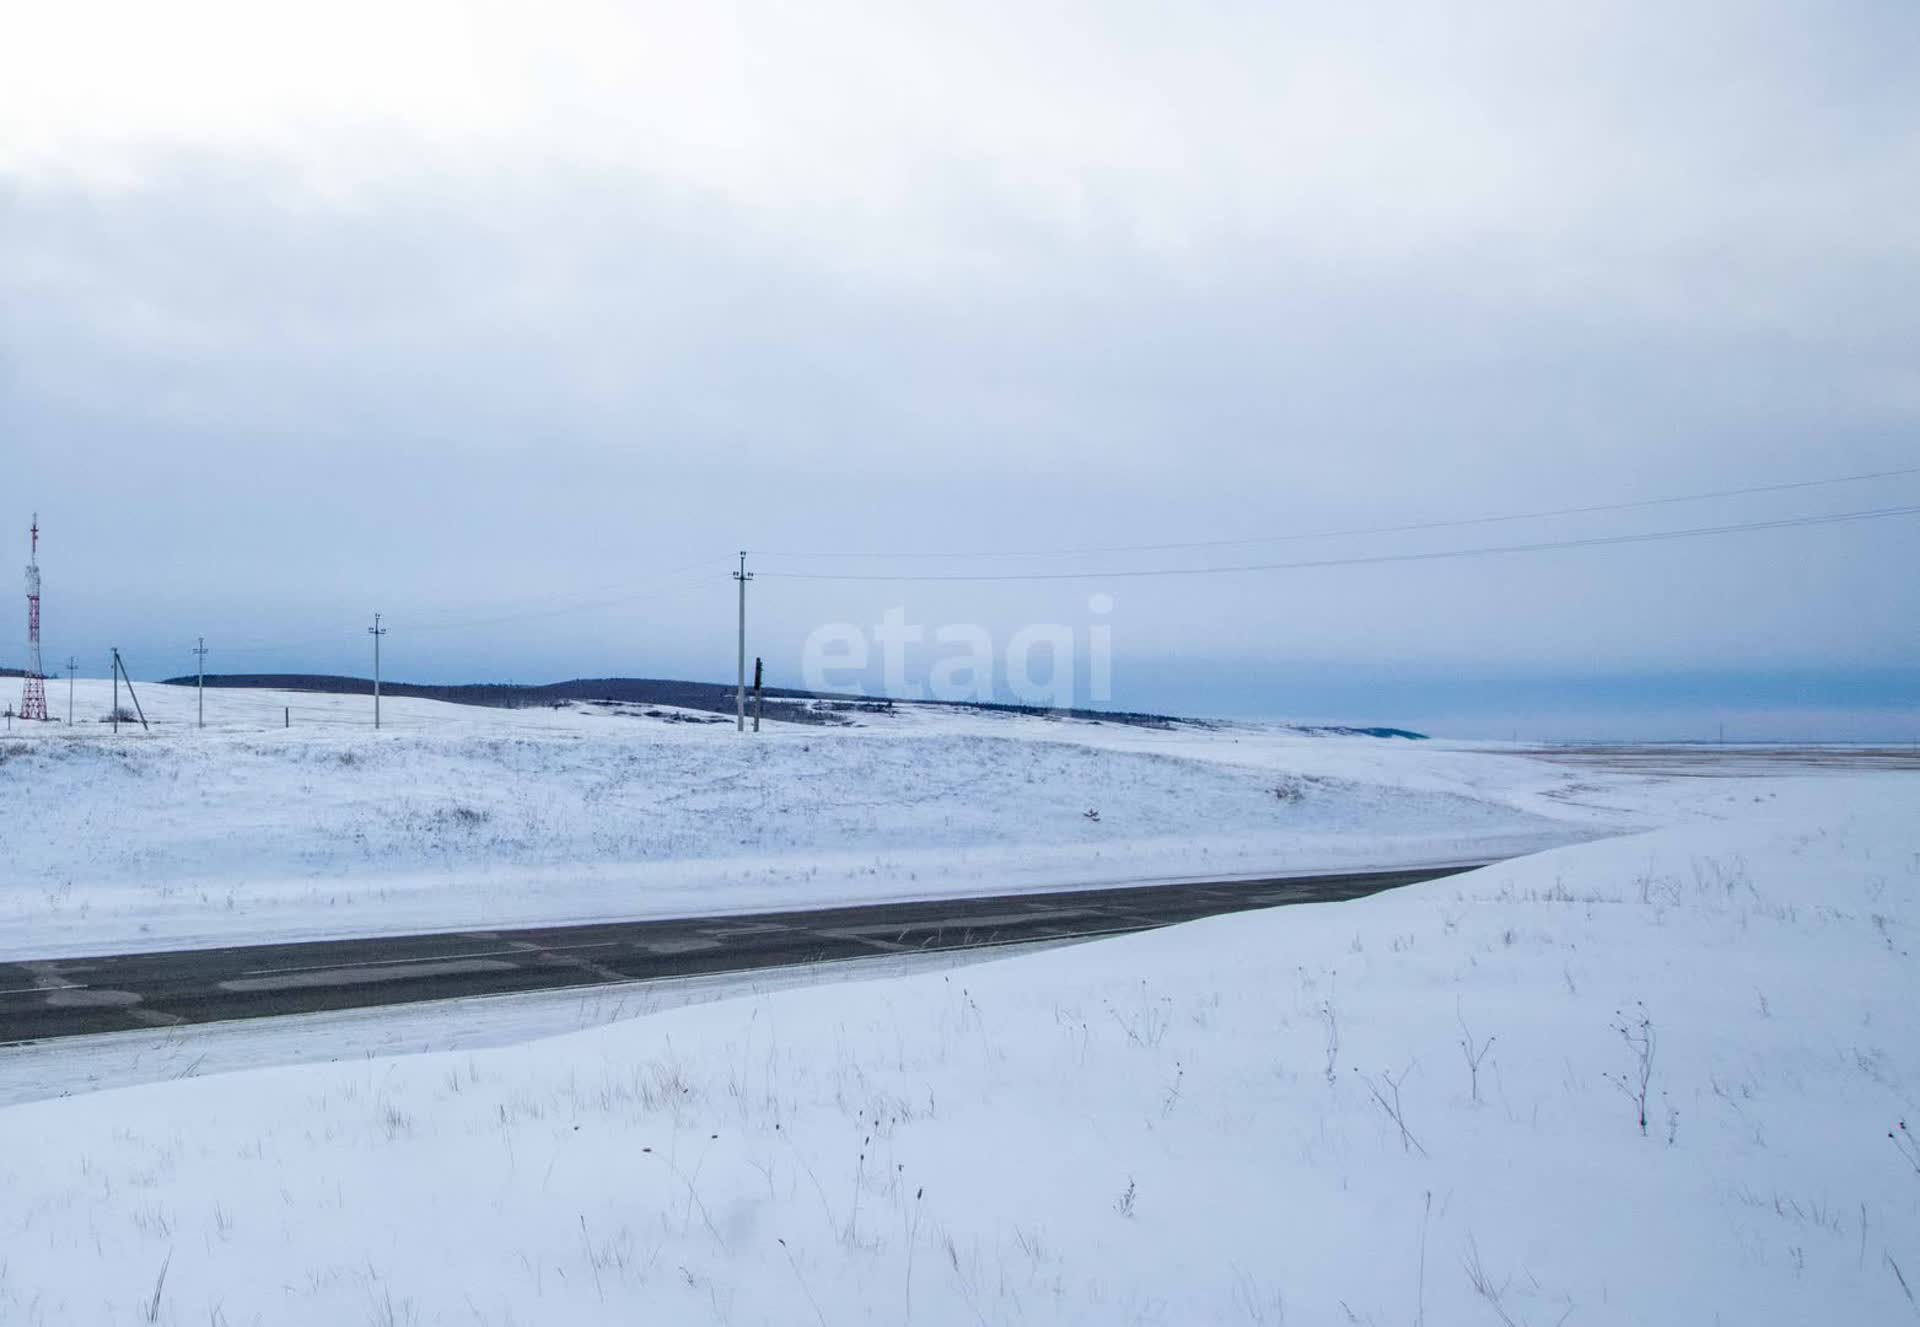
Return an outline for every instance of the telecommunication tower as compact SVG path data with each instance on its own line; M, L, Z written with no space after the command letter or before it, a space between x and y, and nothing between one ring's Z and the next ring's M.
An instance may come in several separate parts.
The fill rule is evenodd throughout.
M38 529L36 512L32 522L30 560L26 570L26 582L28 606L28 638L20 716L26 720L47 720L47 714L41 652L41 587L37 556Z

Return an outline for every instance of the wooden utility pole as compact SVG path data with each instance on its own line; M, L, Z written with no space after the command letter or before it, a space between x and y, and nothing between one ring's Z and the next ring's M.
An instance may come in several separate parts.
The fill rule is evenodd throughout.
M377 613L374 616L374 625L367 629L374 639L374 723L377 731L381 725L380 638L388 633L381 625L381 614Z
M198 661L197 682L197 726L204 730L204 659L208 652L204 642L204 637L200 637L195 652Z
M125 680L129 696L132 700L138 717L144 731L150 731L150 727L144 716L144 712L130 678L125 669L117 647L112 651L115 674L114 717L114 730L117 734L119 713L118 698L118 689L120 681Z
M736 715L737 719L737 731L744 732L746 724L745 716L746 708L745 656L746 596L747 584L753 577L745 568L746 551L741 551L739 555L740 563L739 570L732 574L739 584Z

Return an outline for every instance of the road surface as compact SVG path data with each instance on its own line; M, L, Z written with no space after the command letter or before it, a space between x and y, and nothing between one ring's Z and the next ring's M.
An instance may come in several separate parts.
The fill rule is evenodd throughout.
M683 919L617 922L492 932L477 931L0 963L0 1044L144 1028L618 983L891 954L1085 938L1144 930L1218 914L1297 903L1349 899L1474 869L1451 866L1399 871L1074 890Z

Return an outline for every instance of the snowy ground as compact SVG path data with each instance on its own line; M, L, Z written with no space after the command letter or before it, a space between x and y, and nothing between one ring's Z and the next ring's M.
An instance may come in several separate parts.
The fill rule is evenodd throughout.
M1166 730L910 707L851 729L774 726L755 739L672 712L631 707L512 711L389 699L376 735L369 698L209 690L207 730L196 729L192 688L142 687L153 731L105 729L111 685L80 681L73 725L19 725L0 744L0 793L8 823L0 845L0 958L715 912L1100 883L1489 860L1651 823L1635 783L1520 758L1405 741L1304 735L1269 725ZM64 716L67 687L56 681L50 700Z
M525 1045L194 1077L0 1109L0 1322L29 1324L1074 1323L1893 1323L1920 1317L1920 1158L1899 1122L1920 1126L1915 928L1920 921L1920 776L1831 774L1816 778L1688 779L1639 789L1678 826L1570 848L1359 901L1246 914L961 968L779 991L647 1014Z
M52 1042L0 1044L0 1107L118 1087L233 1072L240 1069L510 1046L680 1007L807 986L847 982L879 982L913 973L950 971L1059 945L1046 944L888 955L521 994L476 997L185 1025L158 1032L146 1029L63 1038Z

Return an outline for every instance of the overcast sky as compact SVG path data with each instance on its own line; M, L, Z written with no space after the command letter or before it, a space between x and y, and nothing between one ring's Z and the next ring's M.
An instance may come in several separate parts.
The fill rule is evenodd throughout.
M98 674L113 643L142 677L186 672L201 633L214 671L368 671L365 622L386 613L388 675L430 681L616 674L732 678L731 550L754 549L756 569L881 575L1148 570L1538 542L1920 504L1920 476L1542 520L1231 547L972 560L905 556L1168 544L1464 519L1920 466L1920 5L1887 3L1057 4L0 4L0 534L24 556L28 516L42 513L48 656ZM749 650L796 683L807 633L826 622L981 623L1001 642L1026 623L1111 624L1116 706L1402 723L1457 734L1562 736L1920 736L1920 520L1909 517L1703 539L1313 570L1058 581L755 581Z

